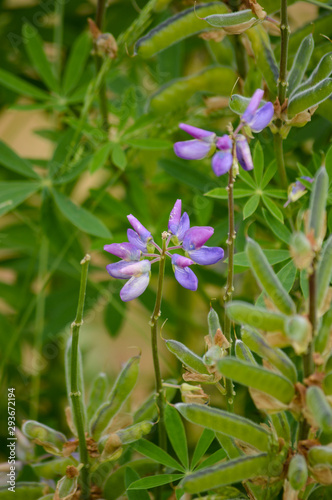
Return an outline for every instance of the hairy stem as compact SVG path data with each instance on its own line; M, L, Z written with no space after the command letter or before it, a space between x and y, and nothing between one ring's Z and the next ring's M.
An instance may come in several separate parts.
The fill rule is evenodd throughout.
M82 267L78 306L75 320L72 324L72 338L71 361L71 391L70 396L72 401L73 415L78 435L79 442L80 460L83 466L80 472L81 495L84 500L88 499L90 495L89 472L89 467L90 467L85 435L83 415L81 409L81 401L82 395L79 390L78 379L78 347L80 326L83 324L83 314L87 282L88 271L90 256L86 255L81 262Z
M161 306L163 286L164 279L166 250L166 240L163 238L162 251L159 266L159 273L157 291L156 299L154 309L150 319L151 333L151 340L152 352L155 376L156 392L157 403L159 412L159 422L158 426L159 446L166 451L167 447L167 443L164 419L164 405L161 373L159 361L157 334L158 321L161 311Z
M109 128L108 115L108 105L106 91L106 87L105 78L104 76L100 84L99 95L99 101L100 111L102 119L102 127L106 132ZM106 7L106 0L98 0L97 4L96 17L96 26L103 32ZM96 52L95 58L95 62L97 74L98 74L100 70L102 65L102 61Z
M235 234L234 213L234 199L233 195L234 179L233 166L234 168L234 163L229 172L228 188L228 237L227 241L228 249L228 270L227 281L225 290L224 303L225 305L232 300L232 296L234 288L233 286L234 274L234 248L236 233ZM233 385L231 379L226 379L226 387L227 407L228 411L233 412ZM224 334L229 343L232 344L231 329L231 322L225 311L224 322ZM235 146L235 141L234 140L233 153L234 161L236 157Z
M288 188L288 180L286 171L285 167L283 147L283 139L279 132L279 130L274 136L274 148L276 161L279 175L280 179L280 183L283 189L287 190Z

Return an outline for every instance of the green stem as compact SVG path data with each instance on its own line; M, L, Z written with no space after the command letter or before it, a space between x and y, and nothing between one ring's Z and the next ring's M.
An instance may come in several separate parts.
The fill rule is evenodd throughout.
M161 313L161 304L164 278L166 254L166 239L163 238L161 258L159 265L159 271L157 291L156 299L154 309L150 319L151 333L151 340L152 352L155 376L156 390L157 402L159 413L158 435L159 437L159 446L167 452L167 442L164 419L164 404L162 382L158 353L157 332L158 320Z
M106 92L106 88L105 77L104 77L100 85L99 94L99 101L100 111L102 118L102 128L107 132L109 128L108 115L108 105ZM96 19L96 26L103 32L105 16L106 6L106 0L98 0L97 4ZM95 62L97 74L100 70L102 65L102 60L96 52L95 58Z
M276 161L281 185L283 189L288 190L288 180L286 171L285 166L283 148L283 139L279 132L279 131L274 134L274 148Z
M36 335L35 346L35 352L37 357L36 362L36 373L32 381L32 393L30 409L31 420L37 420L38 416L40 389L40 376L41 366L38 366L40 361L44 326L45 304L45 290L42 286L43 281L47 273L48 253L48 241L46 237L42 236L40 248L39 258L38 281L38 285L40 287L36 301L35 328Z
M90 256L86 255L81 262L82 267L78 306L75 320L72 324L72 338L71 361L71 389L70 396L72 401L73 415L78 435L79 442L80 460L83 466L80 472L81 495L83 499L88 499L90 495L89 472L89 457L87 449L84 425L83 417L81 409L81 400L82 396L79 390L78 381L78 347L80 326L83 324L83 314L87 282L88 271Z
M57 56L54 62L54 69L56 75L59 81L61 76L62 62L62 53L63 31L63 22L65 2L59 1L55 3L56 24L54 30L54 42L57 52Z
M234 161L229 173L228 188L228 237L227 241L228 249L228 270L227 281L225 290L224 303L225 305L232 300L232 296L234 288L233 284L234 276L234 251L236 232L235 234L234 213L234 199L233 195L234 179ZM226 379L226 389L227 407L228 411L233 412L233 385L231 379ZM230 345L232 344L231 329L231 322L225 311L224 320L224 334ZM233 158L236 159L235 142L234 140L233 153Z

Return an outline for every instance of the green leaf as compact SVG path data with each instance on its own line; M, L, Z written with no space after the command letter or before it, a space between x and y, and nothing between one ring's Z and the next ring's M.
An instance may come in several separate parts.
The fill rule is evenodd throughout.
M35 182L21 181L9 181L7 182L0 182L0 216L12 210L35 192L41 187L40 183Z
M126 169L127 164L127 160L125 152L123 150L120 145L121 144L115 144L113 145L112 154L112 161L116 166L122 170Z
M121 301L115 293L111 297L110 302L106 305L104 313L104 319L105 325L107 329L111 336L115 338L119 334L126 312L127 304Z
M284 261L290 259L290 255L288 250L262 250L267 259L270 264L273 265ZM247 258L246 252L240 252L234 255L234 265L244 267L250 267L249 262ZM228 259L223 262L227 263Z
M123 139L126 144L135 148L146 150L161 150L170 149L173 147L173 143L171 141L159 139L133 139L129 140Z
M250 174L242 169L240 169L239 175L240 179L244 181L245 183L254 189L258 188L257 187L254 180L253 179Z
M158 470L158 464L148 459L138 459L129 462L115 470L113 470L106 480L103 489L103 495L106 500L116 500L124 494L126 489L125 482L125 473L128 466L135 471L141 476L146 474L150 474Z
M89 234L103 238L111 238L111 233L103 223L95 216L84 208L74 204L71 200L58 191L54 190L52 192L55 201L59 209L65 218L66 218L75 226L79 229Z
M209 467L215 464L220 461L225 459L226 455L226 451L224 449L220 449L218 450L212 454L198 466L196 470L201 470L207 467Z
M280 199L285 199L287 198L287 194L286 191L278 189L266 189L268 190L264 190L264 194L270 197L274 197Z
M274 217L270 215L270 214L266 209L262 209L263 213L263 215L266 221L268 226L271 230L279 239L283 241L284 241L288 246L290 241L291 233L287 227Z
M139 480L134 482L129 486L128 490L140 489L148 489L167 484L180 479L184 477L183 474L162 474L160 475L150 476Z
M264 166L264 154L261 145L259 141L257 141L255 145L254 151L253 154L254 174L256 182L258 186L261 186L262 182Z
M295 268L294 264L292 260L284 266L277 274L278 278L279 278L281 283L287 292L290 292L293 286L296 277L297 271L296 266Z
M228 190L225 188L219 187L221 188L216 188L206 193L205 192L205 196L218 199L223 199L227 200L228 198ZM252 195L253 194L253 190L239 188L235 188L233 192L233 195L234 199L247 197Z
M204 428L199 440L195 448L193 456L191 462L191 469L194 469L198 463L200 459L201 459L208 449L215 437L215 435L214 431L210 430L211 429Z
M25 41L26 50L33 67L34 67L48 88L56 92L59 92L59 84L54 74L51 66L49 62L46 57L43 47L43 41L37 31L32 25L28 24L24 24L22 30L22 34Z
M14 171L24 176L29 177L35 179L40 179L39 175L34 172L32 165L30 162L20 157L8 146L4 142L0 141L0 163L9 169Z
M313 177L313 174L305 167L301 164L302 163L297 162L297 166L302 177L303 176ZM331 167L330 167L332 170L332 148L330 148L328 152L325 160L326 164L326 169L329 174L328 162L328 158L329 152L331 155ZM331 154L330 152L331 150Z
M274 217L282 222L284 221L283 215L279 208L277 206L269 197L264 194L263 193L262 198L264 203L266 207Z
M211 185L211 179L197 170L188 165L188 162L176 160L161 159L158 163L162 169L166 171L168 174L184 184L197 189L200 191L204 191L207 186Z
M176 454L183 465L187 470L189 467L188 448L185 430L182 420L177 410L172 406L168 404L165 410L165 424L168 437Z
M113 145L110 141L102 146L96 152L93 156L89 167L91 174L100 168L103 168L108 158Z
M23 95L31 97L40 100L49 100L49 95L45 92L41 90L37 87L26 82L20 78L0 68L0 84L4 87L8 89L18 93L19 95Z
M71 166L66 173L57 179L54 179L53 182L55 185L59 185L67 183L73 180L85 170L91 160L91 156L86 156L80 160L76 163Z
M308 276L307 270L301 270L300 273L300 284L303 295L306 301L309 297L309 293Z
M268 166L263 176L263 178L261 184L261 188L264 189L268 184L271 180L275 174L277 170L277 165L275 160L273 160Z
M173 458L166 452L151 442L144 439L140 439L139 441L135 442L132 446L136 451L155 461L172 469L184 471L183 467Z
M80 81L83 74L85 68L86 62L89 56L91 48L91 38L89 32L83 32L75 41L70 53L69 58L66 65L63 80L62 89L64 94L67 94L73 90L77 86Z
M325 161L325 167L329 177L329 181L331 184L332 180L332 147L331 145L326 154ZM307 175L309 174L302 174L302 172L300 173L303 175ZM311 174L309 173L310 178L311 176Z
M243 211L243 219L245 219L252 215L256 210L258 206L260 199L260 195L258 194L254 194L256 195L251 196L244 206Z
M127 467L125 473L125 483L127 491L128 500L150 500L150 497L147 491L141 490L138 492L134 490L132 490L128 491L129 488L131 484L140 479L140 477L137 472L132 469L129 467Z

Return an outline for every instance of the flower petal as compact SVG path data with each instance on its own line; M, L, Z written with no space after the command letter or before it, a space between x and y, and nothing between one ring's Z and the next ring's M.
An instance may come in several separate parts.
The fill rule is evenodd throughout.
M212 247L202 246L200 249L188 252L192 260L201 265L211 265L216 263L224 258L224 250L220 247Z
M130 223L134 229L138 234L143 241L146 242L150 239L152 238L151 233L139 222L137 218L130 214L127 217Z
M141 255L141 251L134 245L125 241L124 243L115 243L104 246L104 250L124 260L129 261L134 261L139 260Z
M142 240L138 234L133 230L132 229L128 229L127 231L127 235L129 242L141 251L143 252L147 252L147 244L144 242Z
M189 230L190 226L190 222L188 214L185 212L184 212L180 220L179 226L177 231L177 235L178 239L180 242L183 240L185 233Z
M213 227L203 226L194 226L187 231L184 237L182 247L187 251L195 250L203 246L206 241L213 235L214 231Z
M190 289L188 290L196 291L198 286L198 281L197 277L193 271L188 267L183 268L176 266L174 266L174 272L176 280L185 288Z
M236 137L236 149L237 159L240 164L244 170L248 171L253 169L254 168L250 150L247 140L244 135L238 134Z
M213 142L213 141L216 136L217 135L213 132L208 131L186 124L183 123L179 124L179 128L180 128L196 139L199 139L208 142Z
M211 148L211 144L196 139L194 140L185 141L179 142L174 143L174 151L177 156L183 159L192 160L199 160L205 158L210 152Z
M248 124L252 121L261 101L264 94L264 91L260 89L257 89L254 93L245 111L242 116L242 120Z
M106 266L107 271L111 276L115 278L126 279L130 278L132 276L139 276L144 273L150 272L151 268L151 262L147 260L143 260L141 261L120 261Z
M173 254L172 257L172 265L184 268L193 264L194 264L194 261L189 258L186 257L178 254Z
M175 204L170 214L168 225L168 230L174 235L176 235L179 225L181 217L182 203L181 199L178 199L175 203Z
M150 275L149 273L145 273L139 277L132 277L123 287L120 292L120 296L121 300L125 302L130 301L136 298L142 294L146 289L149 283Z
M253 119L249 122L247 122L253 132L259 132L263 130L271 121L273 117L274 113L274 108L272 103L271 102L267 102L264 106L257 111Z
M223 151L227 150L231 151L232 145L232 141L229 135L225 134L217 139L216 146L217 148Z
M231 152L217 151L213 157L212 160L212 168L216 176L220 176L228 172L230 169L232 165L233 161L233 157Z

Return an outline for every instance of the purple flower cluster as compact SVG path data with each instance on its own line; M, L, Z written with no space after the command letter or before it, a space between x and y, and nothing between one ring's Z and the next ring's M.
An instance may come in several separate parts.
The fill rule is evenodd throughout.
M178 157L189 160L199 160L209 156L215 153L212 158L212 166L214 173L218 176L222 175L229 171L233 163L233 146L235 146L236 158L244 170L248 171L253 169L253 163L249 146L245 136L238 133L242 127L247 126L254 132L260 132L269 124L274 114L273 104L269 101L259 108L264 92L263 90L257 89L252 97L245 111L241 117L241 121L239 125L232 136L226 134L218 138L214 132L207 131L187 124L179 124L180 128L192 136L193 140L178 142L174 144L174 152Z
M198 278L189 266L194 264L207 265L214 264L224 258L224 250L219 247L209 247L204 245L214 232L213 227L203 226L194 226L190 228L189 216L185 211L181 216L182 202L178 198L171 212L168 224L168 232L163 233L163 237L166 241L164 250L154 241L151 234L133 215L129 215L128 219L133 228L127 231L128 242L105 245L104 250L120 258L120 261L106 266L107 271L113 278L124 279L128 280L120 291L120 298L126 302L138 297L143 293L149 284L151 268L151 264L158 261L167 255L171 260L176 280L185 288L195 291L198 285ZM170 250L184 249L185 255L175 253L171 254ZM175 246L169 247L170 241ZM159 254L154 253L157 250Z

